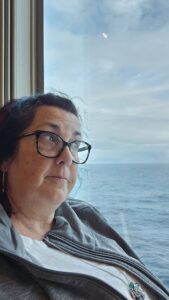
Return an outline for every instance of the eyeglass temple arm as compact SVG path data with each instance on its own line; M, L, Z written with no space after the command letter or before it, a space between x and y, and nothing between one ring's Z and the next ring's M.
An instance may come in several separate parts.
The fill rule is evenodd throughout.
M87 150L90 150L92 148L88 146L85 146L81 148L77 151L80 152Z

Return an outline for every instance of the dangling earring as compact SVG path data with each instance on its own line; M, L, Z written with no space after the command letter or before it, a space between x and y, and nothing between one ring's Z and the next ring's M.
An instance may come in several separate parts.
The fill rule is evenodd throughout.
M3 172L2 175L2 191L4 194L5 190L5 176L6 172Z

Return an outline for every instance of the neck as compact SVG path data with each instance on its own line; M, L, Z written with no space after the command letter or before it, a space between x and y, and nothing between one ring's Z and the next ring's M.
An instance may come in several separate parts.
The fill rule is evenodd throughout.
M53 222L55 211L57 207L53 204L49 205L49 202L45 201L41 202L39 201L35 198L26 198L25 196L24 200L18 197L12 197L8 192L8 197L9 197L12 210L11 220L16 230L21 234L29 237L35 239L42 240L46 233L51 229Z
M17 213L13 213L11 218L12 220L12 222L16 230L21 234L29 237L33 239L35 239L42 240L46 234L51 228L53 223L53 216L42 220L43 219L36 218L35 216L31 216L24 214L21 212L15 212Z

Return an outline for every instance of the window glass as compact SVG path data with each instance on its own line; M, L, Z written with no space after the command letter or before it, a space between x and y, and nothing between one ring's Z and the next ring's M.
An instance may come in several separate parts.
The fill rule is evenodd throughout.
M93 146L91 155L87 165L80 170L80 179L74 192L75 196L91 202L103 213L113 227L122 235L151 270L169 287L169 241L168 237L169 225L169 94L169 61L168 57L169 49L169 0L163 0L106 0L102 1L76 0L63 1L44 0L45 24L45 42L44 46L45 54L45 91L54 91L64 92L71 96L78 105L83 117L85 130L87 134L86 140Z

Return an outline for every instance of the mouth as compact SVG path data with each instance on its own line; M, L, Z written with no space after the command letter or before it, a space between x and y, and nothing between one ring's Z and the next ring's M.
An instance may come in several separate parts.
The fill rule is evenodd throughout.
M48 176L49 179L55 182L60 182L58 181L63 182L68 181L68 179L66 177L62 176Z

